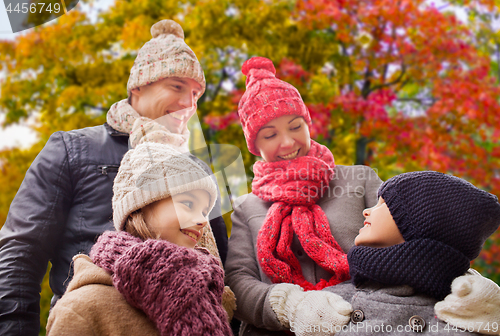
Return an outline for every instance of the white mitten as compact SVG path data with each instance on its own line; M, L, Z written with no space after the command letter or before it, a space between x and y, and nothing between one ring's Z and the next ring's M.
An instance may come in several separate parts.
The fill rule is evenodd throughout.
M300 286L289 284L279 284L274 287L270 294L270 302L273 309L282 325L288 328L298 336L311 336L334 335L336 330L349 322L352 310L352 306L346 301L339 296L330 292L322 291L314 291L304 292Z
M474 271L474 275L466 275L458 277L452 282L452 292L442 301L435 304L435 312L438 318L454 326L470 331L492 335L500 335L500 287L494 282Z

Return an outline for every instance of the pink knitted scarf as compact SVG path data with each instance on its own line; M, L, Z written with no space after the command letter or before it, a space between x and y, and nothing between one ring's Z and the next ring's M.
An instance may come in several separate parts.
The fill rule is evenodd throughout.
M264 223L259 232L257 242L257 255L261 268L273 283L290 283L297 284L306 290L319 290L339 283L349 279L349 270L346 256L330 232L330 226L327 218L320 206L316 204L321 196L329 187L329 183L334 175L333 169L335 165L333 156L328 148L311 140L311 148L307 155L291 160L272 162L257 161L253 168L255 177L252 183L253 193L263 200L275 202L269 209ZM300 264L291 249L291 244L294 232L296 234L307 255L311 258L320 266L333 274L329 282L323 279L314 286L304 278Z
M144 241L125 232L107 231L101 235L91 251L90 256L94 263L112 275L114 285L130 305L143 311L156 326L162 336L171 335L214 335L225 336L231 334L227 314L222 305L222 297L224 289L223 277L224 273L217 260L204 247L197 250L182 247L164 240L149 239Z

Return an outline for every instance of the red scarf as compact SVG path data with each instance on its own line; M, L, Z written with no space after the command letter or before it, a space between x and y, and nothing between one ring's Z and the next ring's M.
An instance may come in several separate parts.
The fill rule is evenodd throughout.
M346 255L342 250L330 232L330 226L324 211L316 203L329 187L329 183L334 175L334 157L328 148L311 140L311 148L307 155L291 160L272 162L257 161L253 168L255 177L252 183L253 193L263 200L275 202L269 209L264 223L259 232L257 240L257 256L263 272L270 278L273 283L291 283L300 285L305 290L320 290L326 287L338 284L349 279L349 269ZM323 279L314 286L304 278L299 262L290 248L294 232L308 256L324 269L333 274L332 278L328 281Z

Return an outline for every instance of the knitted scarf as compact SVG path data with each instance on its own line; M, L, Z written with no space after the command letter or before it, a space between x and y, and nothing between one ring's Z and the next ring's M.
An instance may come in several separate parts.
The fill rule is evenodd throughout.
M418 292L429 295L440 301L451 292L451 282L457 277L464 274L470 266L470 260L460 252L452 247L435 240L427 239L416 239L385 248L377 248L362 246L353 247L348 254L350 273L354 284L358 286L368 280L373 280L386 285L408 285L412 287Z
M221 301L224 289L223 271L215 257L211 256L207 250L203 248L196 250L179 246L164 240L149 239L144 241L125 232L107 231L101 235L91 251L90 256L95 264L112 274L113 284L130 305L143 311L156 326L162 336L171 335L215 335L226 336L232 333Z
M161 124L165 122L162 118L154 120L141 116L128 102L126 98L112 105L107 114L107 122L111 127L120 132L130 134L130 145L134 149L137 145L146 141L171 145L180 152L184 153L189 151L188 142L190 133L187 128L180 134L176 134L169 131L166 127Z
M265 220L259 232L257 240L257 255L261 268L273 283L290 283L297 284L306 290L320 289L340 283L349 279L349 270L346 256L332 235L327 217L317 202L325 191L329 188L329 183L334 174L333 169L335 165L333 156L328 148L311 140L311 148L307 155L291 160L272 162L257 161L253 168L255 177L252 183L252 192L263 200L274 202L269 209ZM299 261L291 250L292 237L295 232L307 255L311 258L320 266L333 274L329 281L323 279L318 283L313 285L304 278Z

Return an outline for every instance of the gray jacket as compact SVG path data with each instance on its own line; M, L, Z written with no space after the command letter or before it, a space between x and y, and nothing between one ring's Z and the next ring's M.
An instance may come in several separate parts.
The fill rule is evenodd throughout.
M408 335L481 335L461 330L449 325L435 317L434 306L437 300L429 296L418 294L409 286L386 286L373 282L367 283L357 288L349 281L338 285L326 288L323 290L332 292L341 296L352 304L353 310L350 323L342 328L338 327L335 336L361 336L384 335L395 335L399 336ZM323 325L316 328L329 332L335 330L334 326Z
M271 282L262 271L256 257L256 244L257 236L272 202L266 202L252 194L241 197L235 201L236 206L232 215L233 226L228 249L228 256L226 262L226 283L235 293L237 300L237 310L234 316L243 322L240 331L240 335L285 335L283 328L277 319L269 303L267 297L273 286ZM329 221L332 234L345 253L354 245L354 240L363 224L362 210L377 204L377 189L382 182L378 176L371 168L364 166L335 166L335 178L331 181L329 191L321 197L317 204L324 210ZM292 244L292 250L300 263L306 280L312 283L316 283L323 279L329 279L332 275L324 270L308 257L295 235Z

